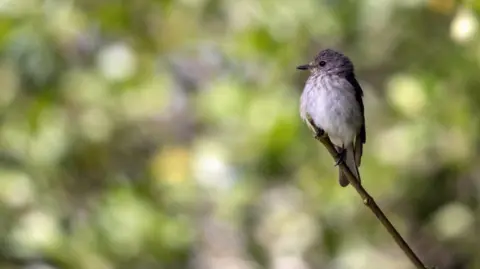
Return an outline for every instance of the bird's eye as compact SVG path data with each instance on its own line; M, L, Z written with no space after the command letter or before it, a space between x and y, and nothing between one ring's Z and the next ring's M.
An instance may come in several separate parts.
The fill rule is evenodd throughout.
M324 61L320 61L319 63L319 67L320 66L322 67L326 65L326 62Z

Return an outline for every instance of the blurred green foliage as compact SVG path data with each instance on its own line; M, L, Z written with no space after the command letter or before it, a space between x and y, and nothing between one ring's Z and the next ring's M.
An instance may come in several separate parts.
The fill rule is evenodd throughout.
M364 206L352 188L339 188L332 160L298 117L298 99L307 75L296 71L295 66L309 61L321 48L334 47L352 57L366 98L367 140L361 171L364 184L425 263L443 268L480 268L480 150L480 76L479 1L430 0L426 1L328 0L115 0L0 0L0 268L243 268L413 268L388 234Z

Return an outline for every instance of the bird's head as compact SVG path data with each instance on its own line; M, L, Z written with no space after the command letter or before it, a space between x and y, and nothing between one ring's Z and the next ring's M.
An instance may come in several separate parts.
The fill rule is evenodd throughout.
M353 73L354 69L353 65L349 58L341 53L331 49L326 49L319 52L313 61L307 64L297 66L297 69L302 70L309 70L312 74L316 74L320 75L325 74L336 74L336 75Z

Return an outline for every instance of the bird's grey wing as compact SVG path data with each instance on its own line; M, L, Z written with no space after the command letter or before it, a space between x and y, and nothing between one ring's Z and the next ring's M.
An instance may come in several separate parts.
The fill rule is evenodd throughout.
M361 112L362 120L362 124L360 130L355 139L354 149L355 155L355 161L358 167L360 166L363 153L363 146L366 142L366 134L365 121L364 112L363 95L363 91L360 85L356 79L353 73L346 77L347 81L353 86L355 93L356 101L358 102Z

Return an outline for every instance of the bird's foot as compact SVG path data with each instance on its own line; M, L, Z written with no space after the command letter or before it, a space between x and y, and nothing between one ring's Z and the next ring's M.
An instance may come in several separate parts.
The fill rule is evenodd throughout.
M337 153L335 166L337 166L341 163L345 161L346 155L346 149L342 148L340 148L338 153Z
M314 134L314 138L317 139L317 140L326 136L326 132L322 129L316 126L316 125L313 120L310 116L311 115L307 115L307 123Z
M318 128L314 128L314 138L317 139L323 138L326 134L324 130Z

